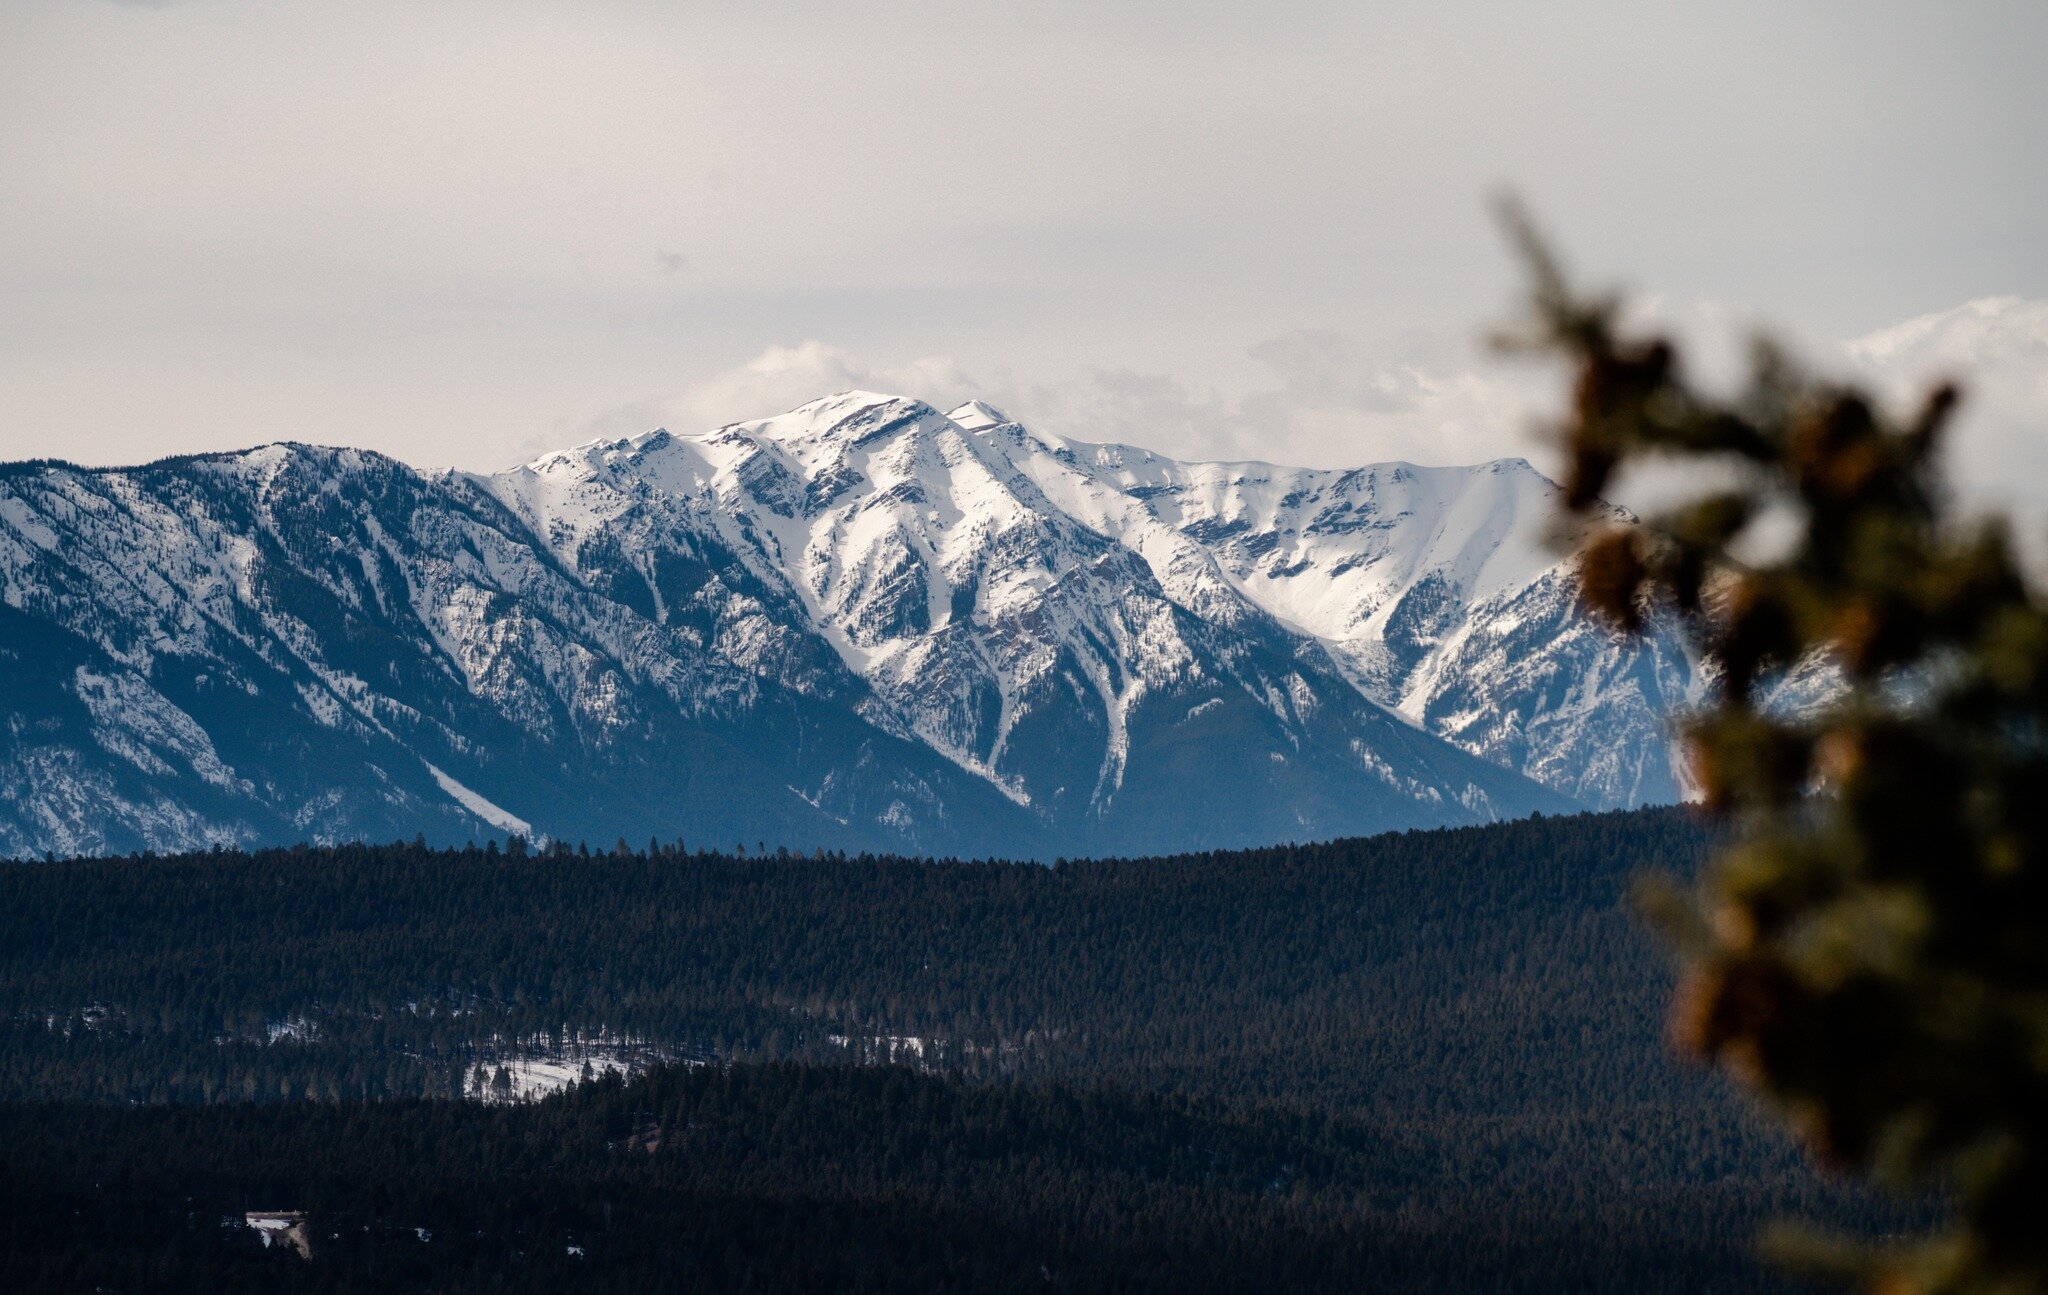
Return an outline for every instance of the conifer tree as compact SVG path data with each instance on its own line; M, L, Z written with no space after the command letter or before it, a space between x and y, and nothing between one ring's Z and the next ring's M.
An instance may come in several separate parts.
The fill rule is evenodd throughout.
M1534 280L1532 320L1510 343L1564 356L1577 378L1561 431L1568 462L1563 501L1575 521L1584 601L1630 633L1656 621L1682 626L1719 674L1716 696L1683 726L1694 780L1729 837L1693 893L1657 904L1678 936L1685 968L1670 1019L1679 1047L1726 1070L1783 1116L1821 1161L1909 1190L1949 1189L1954 1211L1941 1230L1890 1246L1825 1251L1875 1291L1999 1293L2048 1290L2048 619L1999 520L1964 520L1947 494L1939 463L1958 390L1937 385L1916 410L1894 413L1864 391L1808 376L1779 349L1760 341L1746 391L1722 400L1693 384L1671 342L1624 328L1614 299L1577 296L1526 220L1508 212ZM1614 520L1598 503L1621 471L1658 458L1688 468L1729 468L1731 485L1698 493L1640 526ZM1794 667L1835 671L1840 692L1819 710L1796 714L1767 704L1769 682ZM1789 524L1790 541L1757 555L1763 519Z

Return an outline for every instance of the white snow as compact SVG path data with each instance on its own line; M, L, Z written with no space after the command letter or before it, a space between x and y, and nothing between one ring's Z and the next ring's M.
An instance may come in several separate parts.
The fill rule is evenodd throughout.
M520 1056L499 1062L479 1062L472 1068L467 1091L481 1094L481 1100L488 1102L530 1102L563 1091L582 1080L586 1063L594 1076L626 1072L632 1068L627 1061L609 1053L592 1052L582 1056L552 1057ZM506 1069L510 1086L506 1089L498 1089L493 1081L500 1064Z
M11 497L0 498L0 520L5 522L33 545L46 551L55 550L58 545L58 537L41 518L34 515L23 500Z
M810 626L876 693L890 728L915 737L1023 804L1033 796L1006 765L1008 735L1049 673L1064 661L1086 680L1107 725L1093 800L1103 805L1121 785L1129 715L1151 691L1203 658L1154 607L1171 603L1227 630L1274 626L1317 642L1346 682L1405 722L1512 763L1502 730L1444 724L1443 699L1469 682L1475 635L1503 642L1525 628L1527 590L1563 587L1561 559L1544 541L1556 487L1520 458L1453 468L1389 462L1349 471L1300 469L1255 462L1179 462L1132 445L1085 443L1026 429L990 403L972 399L943 415L914 399L850 390L778 415L688 436L665 432L578 447L479 482L527 516L573 567L576 547L638 505L663 507L676 525L705 529L801 608ZM1307 723L1314 697L1298 678L1249 688L1285 726ZM1138 557L1158 592L1093 575L1106 543ZM1594 651L1533 643L1536 652ZM1536 724L1538 737L1578 740Z
M490 825L506 832L530 837L534 836L532 824L503 809L458 781L430 762L422 761L441 789L466 809Z
M879 392L841 392L780 415L690 435L661 430L590 442L496 475L417 477L366 453L280 445L197 461L181 487L142 473L49 468L0 478L0 599L79 633L108 659L65 678L93 725L83 743L26 751L6 788L19 808L7 848L103 849L90 823L122 819L162 848L247 836L252 820L195 808L174 789L187 772L299 823L311 840L346 831L343 791L314 788L285 804L226 765L201 723L211 712L156 691L161 663L203 661L202 688L258 690L262 661L287 674L316 723L409 744L442 722L383 673L331 658L332 636L265 578L277 544L337 602L433 646L426 663L538 742L610 740L653 698L686 714L741 715L765 687L845 700L885 733L922 744L1023 805L1101 810L1122 788L1135 723L1195 721L1237 691L1265 710L1296 750L1344 685L1399 720L1597 804L1672 794L1666 714L1698 696L1698 671L1669 641L1627 646L1576 614L1570 569L1542 541L1555 487L1520 459L1454 468L1387 463L1341 473L1250 462L1183 463L1128 444L1090 444L1023 427L987 401L937 409ZM534 835L530 822L427 764L442 792L495 829ZM1420 799L1465 795L1389 749L1374 774ZM938 811L908 788L878 799L890 820L912 828ZM1044 742L1016 740L1049 715L1077 767L1049 774ZM291 515L310 489L337 521L308 545ZM399 511L373 473L391 473L418 501ZM679 591L657 567L664 554L694 565ZM645 599L602 582L645 578ZM152 791L119 791L135 770Z
M947 412L947 418L967 430L977 430L1011 422L1010 417L998 408L981 400L971 400Z

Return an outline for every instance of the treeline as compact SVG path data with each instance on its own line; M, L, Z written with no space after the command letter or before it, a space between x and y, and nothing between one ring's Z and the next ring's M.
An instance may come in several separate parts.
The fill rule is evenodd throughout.
M1084 1075L1157 1088L1419 1114L1632 1101L1671 1082L1653 1034L1664 961L1625 910L1624 891L1638 869L1693 867L1703 836L1681 810L1577 817L1184 858L1033 865L649 852L532 857L390 845L63 863L0 869L0 1095L141 1100L444 1093L458 1061L500 1040L607 1032L693 1057L831 1059L880 1039L918 1039L928 1062L977 1074Z
M457 1095L476 1061L501 1059L515 1042L608 1034L662 1055L729 1060L907 1060L977 1078L1060 1078L1419 1122L1497 1151L1506 1170L1541 1175L1556 1157L1615 1156L1641 1174L1712 1174L1787 1161L1711 1083L1668 1062L1657 1031L1668 980L1664 957L1626 908L1629 881L1640 869L1694 867L1705 838L1683 810L1573 817L1184 858L1038 865L638 852L536 857L394 845L61 863L0 870L0 1098L17 1100L244 1101Z
M1670 972L1625 898L1640 871L1696 868L1708 840L1685 810L1653 810L1164 859L1024 864L615 849L536 853L391 845L48 863L0 869L0 1104L0 1167L13 1187L70 1184L10 1208L12 1260L110 1289L306 1282L314 1289L558 1289L602 1268L604 1289L632 1289L679 1263L706 1289L997 1289L1024 1284L1170 1289L1743 1289L1754 1226L1781 1206L1819 1210L1824 1187L1714 1079L1671 1063L1659 1035ZM577 1088L566 1101L501 1109L453 1099L505 1058L583 1042L710 1064ZM223 1209L314 1206L344 1226L346 1261L283 1269L213 1217ZM146 1281L77 1238L111 1210L172 1256ZM618 1157L608 1148L652 1119L687 1156ZM1045 1130L981 1156L959 1120ZM606 1218L638 1220L599 1257L561 1255ZM677 1118L686 1093L712 1105Z
M412 1101L126 1108L79 1104L0 1107L0 1156L7 1204L0 1289L135 1291L1117 1291L1760 1290L1774 1287L1743 1241L1772 1208L1831 1206L1811 1180L1791 1177L1619 1193L1604 1212L1587 1213L1544 1193L1475 1181L1455 1148L1356 1119L1070 1085L979 1084L892 1068L800 1065L663 1067L628 1082L605 1078L534 1106ZM239 1222L246 1209L308 1211L314 1259L261 1245Z

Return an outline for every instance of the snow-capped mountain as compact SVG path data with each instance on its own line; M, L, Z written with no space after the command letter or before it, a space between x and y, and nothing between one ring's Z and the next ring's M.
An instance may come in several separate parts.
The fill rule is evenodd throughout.
M1362 693L1418 726L1598 809L1678 800L1666 717L1694 701L1699 687L1696 666L1672 637L1625 640L1579 613L1572 567L1546 544L1547 526L1558 510L1557 487L1520 458L1461 468L1386 464L1345 471L1319 471L1250 463L1183 464L1135 447L1073 444L1014 430L1009 435L1022 445L1043 445L1054 466L1036 472L1086 478L1088 489L1058 491L1075 511L1150 554L1170 555L1196 598L1217 599L1208 572L1289 629L1317 640Z
M1675 797L1662 714L1696 685L1687 660L1663 641L1624 644L1576 614L1570 572L1536 542L1552 486L1524 463L1316 472L1249 464L1183 464L1135 448L1074 443L1026 429L980 402L944 413L910 399L846 392L781 416L686 437L665 431L578 447L495 476L427 475L372 453L285 445L108 471L37 462L0 468L0 854L498 831L964 853L1128 853L1326 836Z
M378 455L291 445L106 472L17 464L0 478L0 714L0 853L414 835L449 841L496 832L698 840L960 850L1011 837L1036 850L1040 842L1001 794L922 747L868 725L827 686L803 694L709 653L687 627L662 624L581 581L484 486L464 476L427 477ZM747 620L743 593L725 600L729 619Z

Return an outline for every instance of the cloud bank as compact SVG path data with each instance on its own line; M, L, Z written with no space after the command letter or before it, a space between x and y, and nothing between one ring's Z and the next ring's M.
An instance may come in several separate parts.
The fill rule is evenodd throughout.
M1551 452L1541 433L1563 402L1562 375L1552 367L1491 356L1477 343L1416 336L1377 350L1340 331L1303 329L1247 348L1247 378L1234 385L1193 383L1165 370L1089 368L1059 379L1021 379L1007 371L980 372L945 354L879 364L818 340L768 348L753 359L668 396L614 410L580 430L589 435L624 435L659 424L690 431L772 414L831 392L859 387L913 396L944 408L971 398L988 399L1036 428L1083 441L1134 443L1185 458L1252 459L1307 466L1347 466L1394 459L1441 464L1524 456L1547 468ZM1804 338L1764 327L1752 316L1712 302L1646 301L1641 316L1682 339L1710 384L1737 380L1747 339L1761 329L1784 340L1816 373L1865 382L1904 408L1939 379L1962 382L1967 398L1951 447L1953 478L1968 505L2019 510L2029 526L2048 516L2048 301L2007 296L1978 299L1844 340Z
M747 416L839 383L978 390L1073 435L1150 440L1175 453L1336 463L1401 457L1438 461L1527 452L1517 402L1547 390L1544 376L1492 363L1471 342L1521 282L1485 207L1488 193L1512 184L1597 277L1623 271L1684 298L1748 302L1821 338L1851 338L1946 303L2000 293L2048 298L2048 79L2039 74L2048 7L1990 0L1659 6L1592 0L1530 5L1334 0L823 4L362 0L345 6L214 0L149 5L9 0L0 24L0 459L54 454L103 464L287 437L376 448L426 464L486 468L644 414L693 423Z

